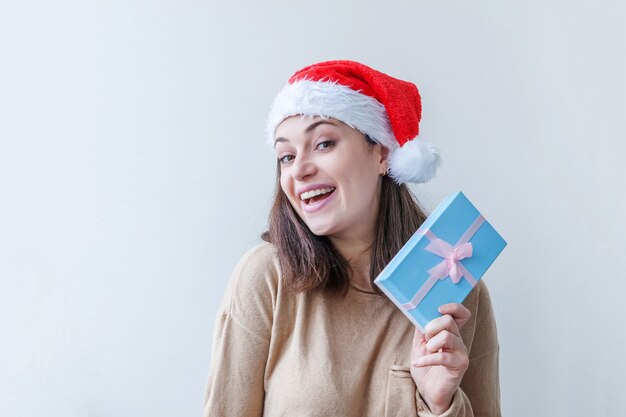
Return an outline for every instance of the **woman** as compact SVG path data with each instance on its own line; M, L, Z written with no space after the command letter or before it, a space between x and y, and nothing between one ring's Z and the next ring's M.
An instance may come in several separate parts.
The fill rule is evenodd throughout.
M219 310L215 328L211 368L205 398L204 416L499 416L498 347L495 322L487 289L482 280L463 303L440 306L442 316L430 322L423 335L371 282L427 217L403 183L429 181L441 162L436 148L417 137L422 108L417 87L353 61L328 61L307 67L295 73L275 100L267 126L278 159L277 186L264 243L247 253L237 265Z

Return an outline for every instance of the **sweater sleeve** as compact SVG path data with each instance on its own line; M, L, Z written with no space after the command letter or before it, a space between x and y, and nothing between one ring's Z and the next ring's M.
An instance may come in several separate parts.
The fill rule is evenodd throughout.
M275 301L277 276L270 257L266 255L270 249L265 243L247 253L238 264L234 271L221 303L217 314L213 336L211 362L205 396L203 416L259 416L263 415L265 366L268 354L273 317L273 306Z
M470 364L457 391L453 396L450 408L439 417L501 417L499 378L499 348L495 318L489 293L483 281L479 281L477 306L475 312L474 330L469 355ZM434 417L426 404L417 391L416 398L419 417Z

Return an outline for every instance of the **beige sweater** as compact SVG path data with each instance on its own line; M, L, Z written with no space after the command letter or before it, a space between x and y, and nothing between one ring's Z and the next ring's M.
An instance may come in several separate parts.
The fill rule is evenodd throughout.
M415 327L387 297L359 290L352 286L346 299L333 299L321 293L291 295L286 292L280 280L279 264L273 245L264 243L249 251L237 265L218 311L214 332L210 372L205 397L204 416L259 416L276 417L351 416L355 417L410 416L433 416L421 398L409 370L411 345ZM472 312L472 319L461 329L462 337L469 351L470 365L448 411L442 417L501 416L498 371L498 345L495 322L488 291L481 280L463 304Z

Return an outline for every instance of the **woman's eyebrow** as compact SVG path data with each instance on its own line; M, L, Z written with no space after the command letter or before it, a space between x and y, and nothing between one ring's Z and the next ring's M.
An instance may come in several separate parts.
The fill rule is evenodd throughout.
M289 142L289 140L283 137L279 137L274 140L274 147L276 147L276 144L280 142L282 143L285 142Z
M337 126L337 124L329 120L320 120L315 122L310 125L305 129L305 133L309 133L317 127L322 124L329 124L335 126Z
M306 128L304 132L307 134L314 130L317 127L322 124L328 124L332 125L336 127L338 126L337 124L329 120L320 120L313 123ZM279 137L274 140L274 146L275 148L277 143L282 143L289 142L289 140L283 137Z

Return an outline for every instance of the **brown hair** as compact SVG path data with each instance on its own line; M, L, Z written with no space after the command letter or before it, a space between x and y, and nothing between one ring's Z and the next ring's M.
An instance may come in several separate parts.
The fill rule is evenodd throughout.
M288 291L295 293L322 290L334 295L344 296L348 293L350 267L348 262L334 247L327 237L314 235L293 208L280 185L280 165L278 162L274 199L270 210L268 229L261 235L262 239L273 244L277 249L283 281ZM386 175L382 179L380 206L377 218L376 235L371 249L370 278L372 282L382 270L425 220L427 216L406 185L399 185ZM375 292L382 293L374 284Z

